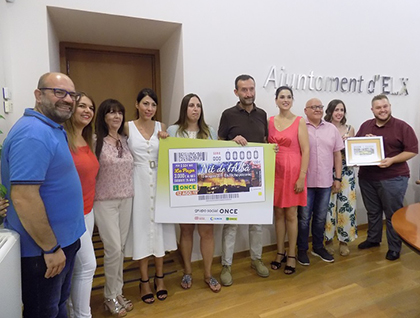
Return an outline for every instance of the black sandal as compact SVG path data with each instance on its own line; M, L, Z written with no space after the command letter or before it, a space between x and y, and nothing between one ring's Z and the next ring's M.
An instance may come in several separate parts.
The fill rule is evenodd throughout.
M155 275L154 286L156 293L157 299L161 301L165 300L166 299L168 295L168 291L166 289L157 291L157 288L156 279L162 279L166 276L163 274L164 275L160 276Z
M271 267L273 270L277 270L281 268L281 263L285 263L287 260L286 252L284 253L278 253L276 254L284 257L279 261L281 262L278 262L275 260L270 263Z
M295 273L296 271L296 267L291 267L293 266L286 265L284 271L285 274L287 275L291 275ZM287 258L292 258L296 260L296 257L294 256L287 256Z
M152 292L141 297L142 301L147 304L153 304L155 300L154 298L154 294L153 296ZM140 277L140 282L139 286L140 292L141 294L141 286L142 282L144 284L149 283L149 279L145 280L142 280Z

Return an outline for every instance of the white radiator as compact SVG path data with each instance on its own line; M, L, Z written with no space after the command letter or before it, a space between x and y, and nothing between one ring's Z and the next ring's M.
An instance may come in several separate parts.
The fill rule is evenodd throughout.
M20 239L18 234L13 231L5 229L0 229L0 317L17 318L22 316L21 285Z

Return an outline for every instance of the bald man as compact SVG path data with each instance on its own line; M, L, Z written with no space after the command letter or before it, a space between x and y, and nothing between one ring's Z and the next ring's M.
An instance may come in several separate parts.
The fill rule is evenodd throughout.
M66 301L69 296L71 277L76 253L80 246L79 238L85 231L83 211L82 191L78 174L75 168L68 146L65 132L61 124L72 116L76 103L80 98L71 79L66 75L59 73L49 73L42 75L34 92L36 103L34 109L26 109L23 115L12 128L3 145L1 174L3 183L10 194L10 204L4 226L20 233L21 249L22 297L24 308L23 317L67 317L66 308Z
M307 117L306 123L308 130L310 146L310 159L307 174L307 206L298 208L298 262L302 265L309 265L310 261L307 253L310 224L312 218L312 254L320 258L326 262L334 262L333 256L328 253L325 248L323 242L324 231L331 191L338 192L341 186L341 173L342 169L341 152L343 145L342 139L338 130L334 125L322 119L324 107L319 99L313 98L308 101L304 110ZM333 178L333 168L335 168L336 176Z

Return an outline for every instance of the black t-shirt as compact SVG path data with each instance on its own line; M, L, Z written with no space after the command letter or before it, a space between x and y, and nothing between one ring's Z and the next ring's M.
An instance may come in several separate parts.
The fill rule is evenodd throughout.
M242 136L249 142L254 142L265 143L268 134L267 115L265 111L259 108L254 103L253 109L249 113L240 106L238 101L237 105L225 110L222 114L220 121L218 132L219 138L225 140L232 140L238 135Z

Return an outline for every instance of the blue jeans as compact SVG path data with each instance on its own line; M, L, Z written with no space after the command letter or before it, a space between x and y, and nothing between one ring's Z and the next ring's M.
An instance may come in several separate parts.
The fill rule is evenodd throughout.
M298 208L298 238L297 240L298 250L308 251L308 242L311 219L313 215L311 231L312 237L313 249L318 249L323 247L324 232L329 203L331 192L331 187L327 188L307 188L307 206Z
M80 241L79 239L74 243L62 249L66 257L66 265L61 273L51 278L46 279L44 276L47 269L43 255L34 257L21 257L22 279L22 297L24 308L23 317L44 318L67 318L66 302L70 294L70 290L71 280L76 253L80 247Z
M372 181L363 179L359 179L359 184L364 204L367 211L368 221L368 232L367 241L374 243L380 243L382 238L383 221L383 213L385 214L386 220L386 232L389 250L397 252L400 252L402 243L398 235L392 226L391 220L393 213L403 206L403 201L408 184L408 177L399 177L378 181Z

